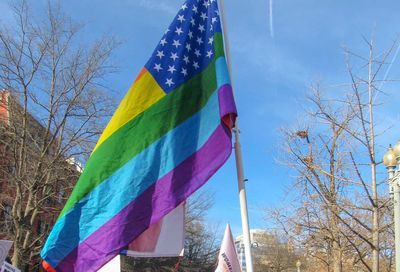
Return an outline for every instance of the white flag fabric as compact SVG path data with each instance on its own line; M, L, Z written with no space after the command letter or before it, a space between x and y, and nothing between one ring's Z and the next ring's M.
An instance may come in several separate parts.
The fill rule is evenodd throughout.
M185 209L185 204L182 204L173 210L157 223L152 225L129 245L127 250L124 250L121 254L133 257L170 257L183 256L184 246L184 231Z
M128 249L121 252L122 255L134 257L168 257L183 256L184 240L184 230L185 208L185 204L181 204L157 223L152 225L128 246ZM120 255L118 255L101 268L98 272L121 272L121 266Z
M238 258L229 224L228 224L226 228L224 236L218 258L218 265L215 271L216 272L241 272L241 269Z
M121 266L120 255L118 255L115 257L110 261L106 264L100 269L96 272L120 272L121 270Z

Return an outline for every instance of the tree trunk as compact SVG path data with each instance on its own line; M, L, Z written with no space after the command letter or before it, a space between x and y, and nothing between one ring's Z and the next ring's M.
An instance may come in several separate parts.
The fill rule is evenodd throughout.
M12 262L13 266L14 266L21 269L22 267L22 262L21 255L22 255L20 250L21 246L20 248L19 238L18 240L15 240L13 244L13 250Z
M372 190L374 202L373 211L373 218L372 238L372 242L374 247L372 253L373 262L372 267L372 271L375 272L379 272L379 257L380 259L379 252L379 207L377 191L376 176L376 167L374 163L371 165L372 173Z
M343 268L342 259L342 252L340 244L340 233L338 229L339 220L338 219L336 214L337 214L338 209L336 205L333 206L333 211L331 215L332 216L331 223L333 234L333 241L332 252L333 268L333 272L342 272L342 266Z
M375 142L375 131L374 116L373 112L374 108L373 93L373 82L372 67L374 59L373 56L373 47L371 41L370 48L370 53L368 69L368 93L369 99L368 103L369 115L369 131L370 143L369 148L371 164L371 186L373 202L372 229L372 242L373 246L372 253L372 272L379 272L379 251L380 247L379 242L379 206L376 177ZM368 135L366 138L368 139Z
M333 251L334 249L333 263L333 271L336 272L342 272L342 253L340 247L337 242L334 242L334 246Z

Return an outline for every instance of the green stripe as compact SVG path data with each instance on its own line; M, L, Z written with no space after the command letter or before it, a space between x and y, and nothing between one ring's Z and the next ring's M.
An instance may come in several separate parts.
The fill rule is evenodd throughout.
M216 33L214 36L214 47L216 58L214 59L218 59L218 57L223 56L225 55L224 51L223 40L223 35L220 33Z
M215 55L213 60L205 70L163 98L144 112L126 124L118 130L99 146L89 159L84 171L81 175L72 193L59 217L60 218L67 212L81 199L94 188L111 175L122 166L135 156L169 131L185 121L191 116L203 108L209 98L216 89L217 85L215 66L215 62L217 58L224 55L222 43L222 36L219 32L214 35L214 41Z

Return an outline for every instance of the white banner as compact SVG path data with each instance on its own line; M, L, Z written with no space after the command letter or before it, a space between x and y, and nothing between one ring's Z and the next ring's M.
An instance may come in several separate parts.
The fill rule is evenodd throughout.
M236 251L230 228L228 223L226 228L224 236L218 258L218 265L215 271L216 272L241 272L241 269Z
M170 257L183 256L184 248L184 231L185 209L185 205L181 204L157 223L151 226L129 245L128 249L123 251L121 254L133 257Z

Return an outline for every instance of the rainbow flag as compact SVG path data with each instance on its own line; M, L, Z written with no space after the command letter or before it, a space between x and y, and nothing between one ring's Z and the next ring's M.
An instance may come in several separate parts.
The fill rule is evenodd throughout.
M208 180L227 160L232 150L231 131L236 113L224 52L223 40L217 0L187 0L183 5L160 41L150 59L146 64L124 98L104 131L87 162L86 166L50 234L41 253L46 269L52 271L96 271L124 249L151 225L157 222L179 205Z

